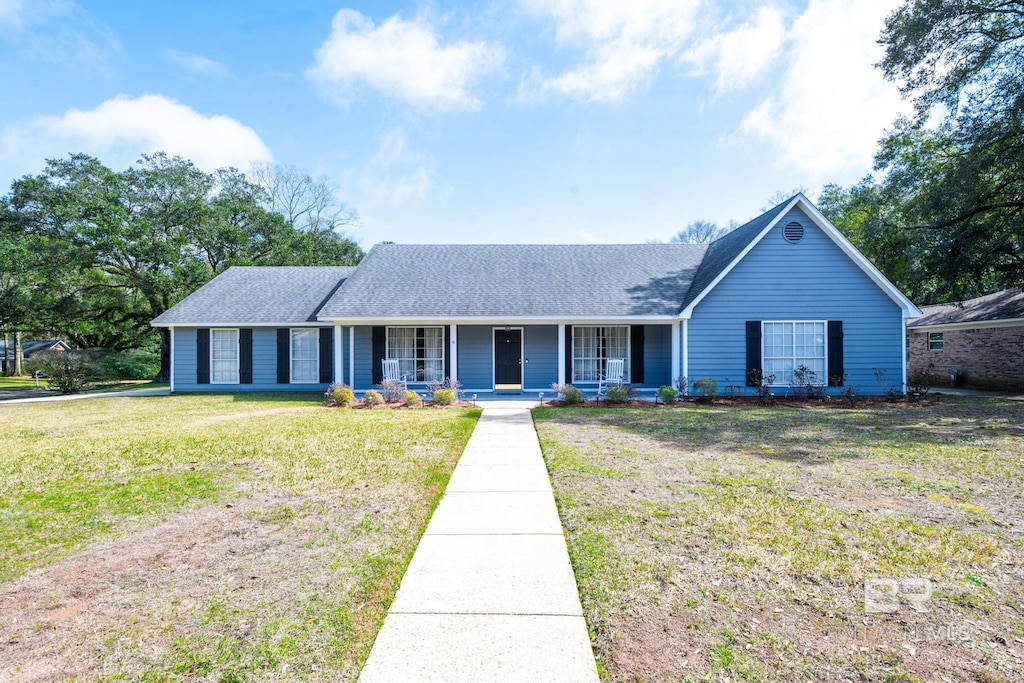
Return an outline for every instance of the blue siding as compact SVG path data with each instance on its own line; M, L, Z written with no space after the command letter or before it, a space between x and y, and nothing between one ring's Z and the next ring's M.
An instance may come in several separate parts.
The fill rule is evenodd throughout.
M550 391L550 385L558 380L558 325L536 325L524 327L524 360L527 361L524 367L524 390Z
M717 379L723 393L727 384L745 386L745 320L842 320L844 327L844 369L850 376L850 383L864 394L879 394L873 368L884 368L891 383L898 386L902 378L902 313L900 307L884 292L801 211L794 210L782 218L777 225L695 309L689 324L689 380L709 375ZM805 236L799 244L788 244L781 235L782 226L795 219L805 226Z
M642 388L657 388L664 385L672 385L671 368L671 325L644 325L644 382L633 385Z
M196 382L197 363L196 328L174 328L175 353L174 366L174 384L176 392L228 392L273 391L325 391L327 384L316 383L304 384L277 384L276 369L277 365L276 328L253 328L253 384L200 384ZM343 367L346 367L346 356L347 342L343 344ZM344 342L347 329L341 328Z
M353 390L364 391L373 388L372 375L372 326L356 326L354 336L354 375ZM346 368L346 379L349 372Z
M472 325L458 325L458 367L457 376L463 388L469 392L493 390L493 330L492 326Z

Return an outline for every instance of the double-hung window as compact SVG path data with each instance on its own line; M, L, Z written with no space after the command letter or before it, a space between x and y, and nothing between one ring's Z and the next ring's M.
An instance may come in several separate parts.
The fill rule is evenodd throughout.
M315 328L290 329L290 378L292 383L319 383L319 330Z
M944 333L940 332L932 332L928 334L928 347L929 351L943 351L944 347Z
M213 329L209 332L211 336L210 355L210 382L216 384L239 384L239 329Z
M826 323L822 321L767 322L762 322L762 370L765 377L775 375L774 385L786 385L793 379L794 371L803 366L814 372L819 383L823 384L827 383L826 370Z
M434 327L387 327L386 357L390 360L398 360L400 373L406 376L408 381L419 382L444 381L444 329L441 325Z
M630 361L629 357L630 329L628 325L621 326L573 326L572 331L572 372L573 382L588 382L597 381L605 374L608 359L620 358L625 360L624 367L625 381L629 382Z

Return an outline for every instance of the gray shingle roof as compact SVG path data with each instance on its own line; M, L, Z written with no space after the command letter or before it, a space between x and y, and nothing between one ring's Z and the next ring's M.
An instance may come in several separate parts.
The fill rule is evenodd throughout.
M690 244L629 244L621 245L376 245L352 275L320 311L323 317L588 316L665 316L677 314L708 245Z
M711 284L765 227L779 216L794 198L791 198L737 228L711 243L703 260L684 299L682 309L692 303L701 292Z
M324 303L353 271L355 267L298 267L234 266L221 274L154 320L152 324L156 326L197 323L204 324L239 323L260 324L315 322L317 314Z
M926 306L920 307L923 315L909 322L908 327L917 327L1003 320L1024 318L1024 289L1012 288L959 303Z
M51 339L47 340L22 340L22 352L24 358L29 358L36 353L42 351L51 349L55 345L62 343L61 339ZM0 356L3 356L6 349L6 345L4 341L0 339ZM15 345L12 340L10 343L10 353L14 354Z

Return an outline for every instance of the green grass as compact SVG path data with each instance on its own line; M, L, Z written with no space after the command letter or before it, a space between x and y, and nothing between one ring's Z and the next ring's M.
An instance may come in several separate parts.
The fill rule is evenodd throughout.
M117 550L100 552L105 570L76 584L75 594L104 596L107 575L128 577L118 603L133 605L102 628L102 643L96 642L96 629L66 645L60 656L71 664L79 656L107 678L126 680L163 680L202 675L226 681L268 676L275 679L352 678L364 661L419 538L477 421L479 410L345 410L321 408L316 399L261 395L257 396L179 396L0 406L0 581L11 581L32 569L43 570L26 577L40 604L64 605L68 599L63 581L46 574L52 564L57 578L71 571L89 573L96 561L90 549L105 542ZM24 631L0 636L20 643L22 662L32 661L34 639L42 649L46 618L29 610L22 617ZM140 643L164 643L156 650Z
M533 412L553 482L585 611L606 680L675 679L684 671L694 680L828 680L838 671L854 671L865 680L972 679L981 671L975 652L985 650L986 667L1011 680L1024 674L1010 650L1024 591L1013 570L1024 561L1024 546L1019 537L1024 507L1019 495L1024 479L1024 403L1006 401L958 400L922 406L824 409L686 406L654 410L540 409ZM868 578L928 578L935 589L924 615L906 608L893 615L865 613L863 585ZM968 633L967 640L934 635L951 631Z
M31 377L5 376L0 376L0 390L13 389L23 389L36 388L35 380ZM46 388L46 382L40 379L40 388Z

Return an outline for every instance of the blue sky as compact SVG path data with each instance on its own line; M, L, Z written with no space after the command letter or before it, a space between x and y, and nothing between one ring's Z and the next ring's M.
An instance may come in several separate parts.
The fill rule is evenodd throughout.
M881 56L876 37L896 0L847 0L702 2L698 0L509 0L502 2L279 2L0 0L0 183L42 169L43 160L81 150L120 170L144 152L161 150L188 157L207 170L231 164L246 171L255 160L289 164L331 177L361 218L348 232L367 248L380 240L403 242L631 242L666 238L694 219L745 220L757 214L775 192L805 187L813 198L825 182L851 183L870 172L874 145L897 114L909 110L873 65Z

